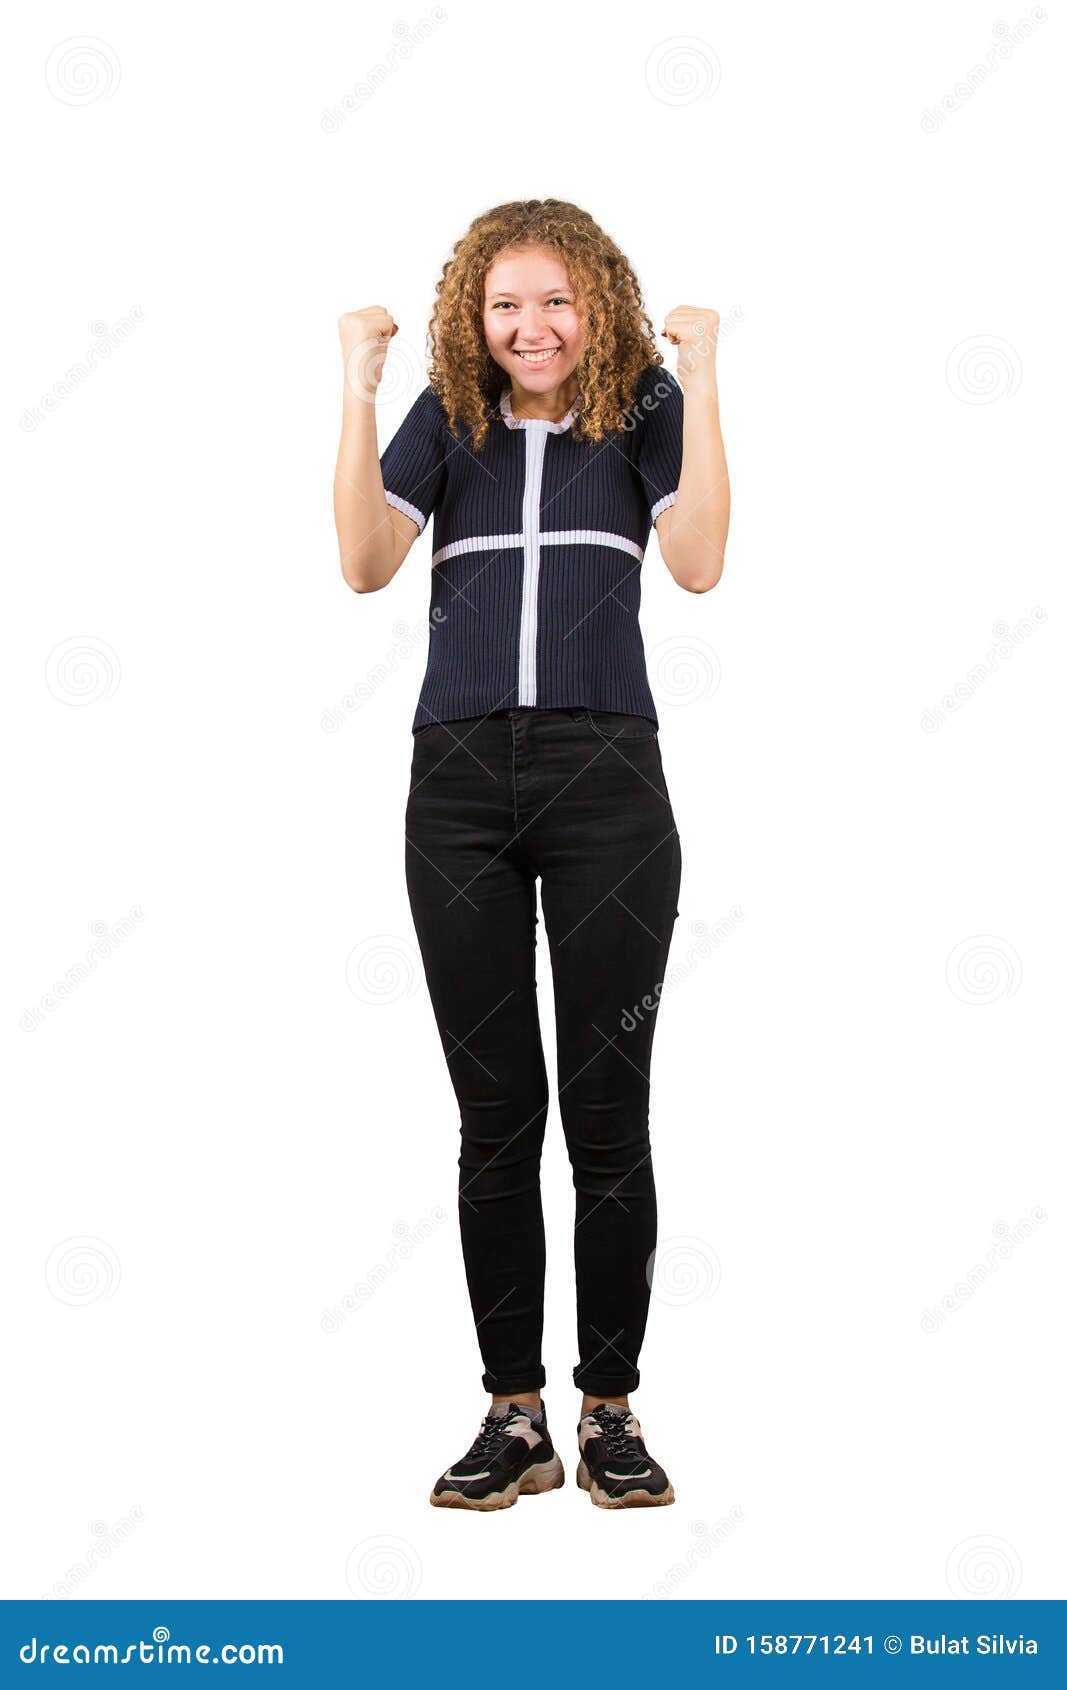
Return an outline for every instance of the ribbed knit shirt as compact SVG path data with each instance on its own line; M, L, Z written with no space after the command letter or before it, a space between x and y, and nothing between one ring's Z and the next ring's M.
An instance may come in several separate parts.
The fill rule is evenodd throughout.
M479 451L465 425L453 436L441 398L428 386L420 393L380 459L386 500L423 529L433 515L429 652L412 731L434 722L484 716L497 709L578 707L643 715L659 726L647 675L639 617L641 564L653 522L676 500L682 460L683 389L665 367L650 365L642 372L623 425L596 443L574 437L574 408L559 422L514 417L506 387Z

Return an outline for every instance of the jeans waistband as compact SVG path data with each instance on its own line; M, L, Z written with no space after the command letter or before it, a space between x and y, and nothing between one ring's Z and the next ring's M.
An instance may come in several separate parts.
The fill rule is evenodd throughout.
M501 717L507 720L519 720L534 717L538 718L555 716L572 720L579 719L588 714L587 707L573 707L545 708L537 706L528 706L495 710L489 713L492 717Z

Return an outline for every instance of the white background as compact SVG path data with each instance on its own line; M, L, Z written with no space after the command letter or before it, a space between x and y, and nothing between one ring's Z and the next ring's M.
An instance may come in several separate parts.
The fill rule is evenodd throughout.
M47 5L22 16L2 69L8 169L7 496L4 1063L12 1088L3 1215L8 1490L4 1594L25 1597L905 1596L1060 1595L1063 1501L1054 1494L1062 1323L1063 756L1062 297L1053 155L1062 155L1063 20L1052 15L1012 42L1023 8L685 5L535 12L450 0L431 8ZM340 578L330 500L342 391L337 315L383 303L400 322L382 402L382 445L418 391L433 286L452 242L490 204L527 195L568 197L589 208L636 264L655 326L680 302L721 311L720 400L735 503L725 574L711 595L680 592L651 547L644 568L643 630L685 866L672 966L690 964L661 1006L651 1102L662 1254L635 1407L679 1501L629 1517L596 1510L576 1487L571 1179L554 1104L543 1171L550 1248L545 1396L569 1485L490 1519L429 1509L431 1482L470 1442L485 1404L459 1253L455 1200L458 1117L418 960L404 883L403 823L428 600L428 537L386 593L356 597ZM550 1074L554 1036L547 953L538 966Z

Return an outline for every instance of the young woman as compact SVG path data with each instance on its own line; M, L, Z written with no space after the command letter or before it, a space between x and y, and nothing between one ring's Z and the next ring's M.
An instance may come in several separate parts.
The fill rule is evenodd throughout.
M406 875L416 933L461 1122L459 1215L465 1270L490 1404L471 1448L435 1482L431 1503L488 1511L564 1483L540 1396L545 1245L538 1170L549 1101L534 982L537 878L551 956L557 1037L558 1098L575 1187L580 1483L599 1507L662 1505L675 1500L666 1472L648 1453L628 1399L637 1386L656 1236L656 1205L648 1127L651 1043L679 896L681 852L662 765L638 619L640 566L653 523L668 571L685 591L706 592L721 576L730 494L718 415L715 311L681 306L667 314L663 333L679 350L678 381L666 372L631 264L585 211L556 199L501 205L475 219L444 268L430 325L430 379L379 460L373 403L394 321L382 306L364 307L339 321L347 377L334 506L344 580L358 593L386 587L433 514L429 658L413 724L413 758L406 818Z

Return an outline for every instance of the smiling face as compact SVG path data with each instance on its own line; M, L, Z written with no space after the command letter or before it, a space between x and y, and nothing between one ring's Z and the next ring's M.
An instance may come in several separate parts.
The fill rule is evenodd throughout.
M510 249L499 254L486 274L483 323L488 348L494 361L517 386L533 394L548 394L560 388L576 370L584 349L584 332L576 297L561 259L548 248Z

